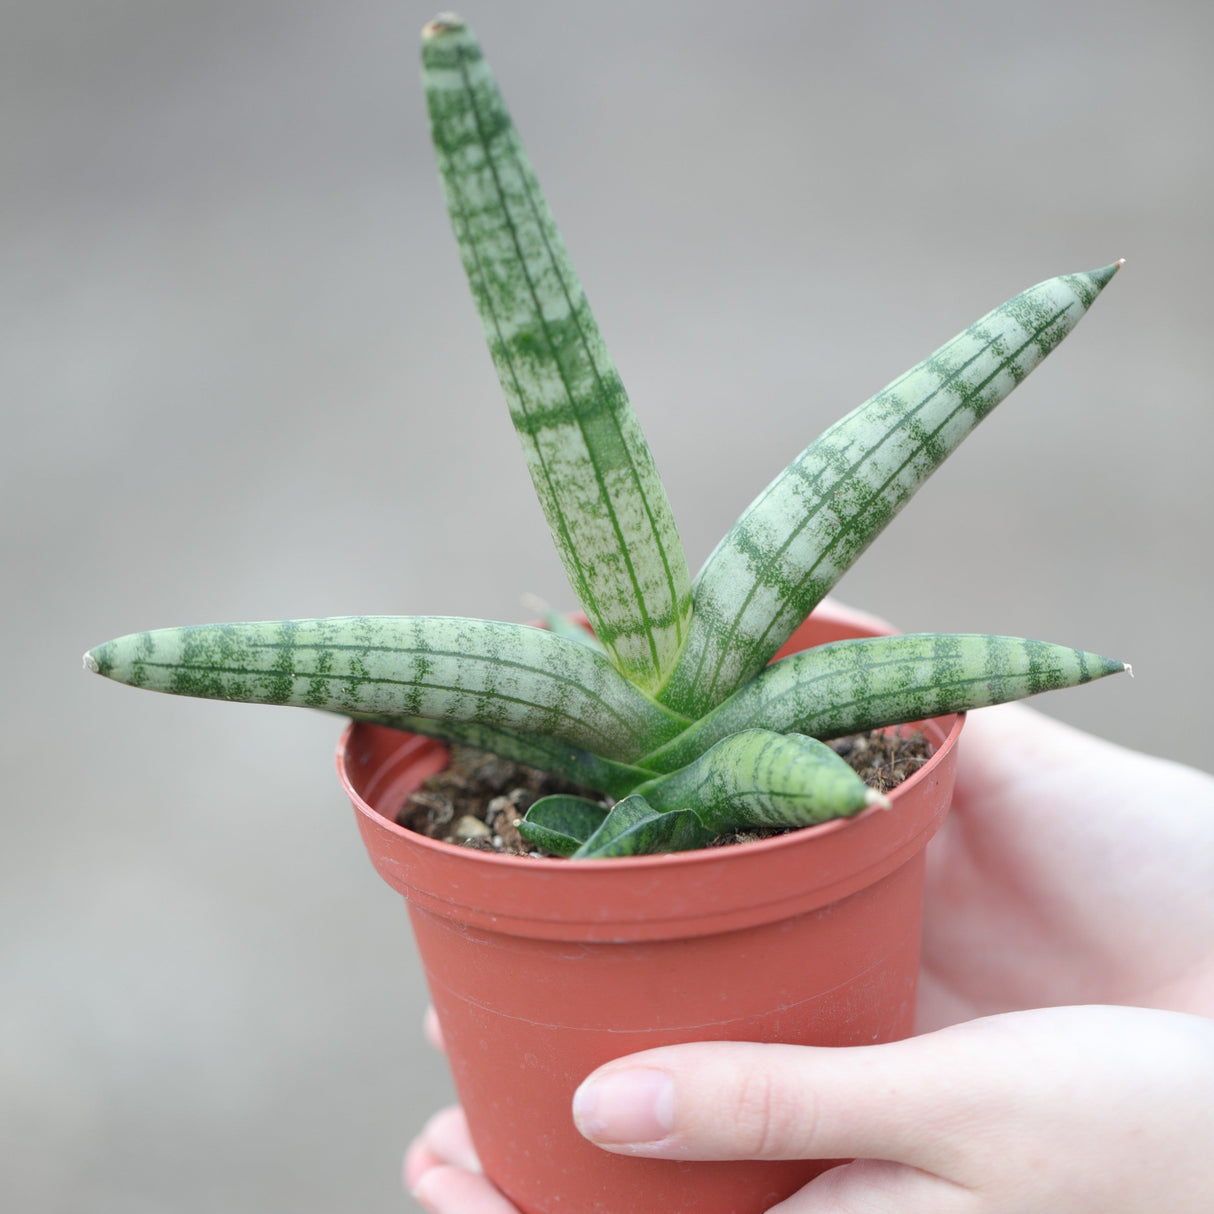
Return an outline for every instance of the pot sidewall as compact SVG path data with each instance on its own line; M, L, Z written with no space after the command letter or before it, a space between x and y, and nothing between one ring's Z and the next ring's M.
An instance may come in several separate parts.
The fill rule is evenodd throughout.
M663 856L575 863L493 855L437 842L399 827L392 819L407 792L444 765L446 749L432 741L364 725L350 727L339 749L338 765L376 871L404 895L461 1102L486 1173L527 1214L658 1214L760 1214L831 1164L801 1161L684 1164L611 1155L590 1146L573 1128L569 1103L578 1084L598 1065L638 1050L691 1040L737 1040L837 1046L869 1044L908 1036L913 1027L926 845L948 811L960 718L924 723L936 747L930 762L893 793L894 808L750 844ZM798 630L783 653L847 635L873 635L821 610Z

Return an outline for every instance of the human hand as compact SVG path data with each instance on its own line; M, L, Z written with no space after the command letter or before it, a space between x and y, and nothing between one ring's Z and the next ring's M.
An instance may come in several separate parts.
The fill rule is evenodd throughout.
M626 1154L685 1160L857 1157L857 1161L826 1172L768 1214L1041 1214L1146 1214L1205 1214L1214 1207L1214 1116L1214 1024L1200 1017L1146 1009L1091 1006L1047 1009L990 1017L893 1044L841 1049L738 1043L687 1044L650 1051L606 1064L581 1085L573 1106L580 1130L604 1149ZM450 1109L432 1120L406 1159L406 1181L424 1207L435 1214L519 1214L480 1174L461 1114Z
M971 713L959 745L957 782L952 811L928 850L919 1010L919 1031L997 1012L1080 1003L1128 1004L1214 1015L1214 776L1135 752L1070 728L1019 704Z
M958 1026L895 1045L843 1051L720 1043L681 1046L612 1063L595 1077L663 1057L677 1086L678 1108L715 1110L709 1124L678 1123L665 1147L642 1152L681 1158L751 1158L758 1150L795 1151L794 1157L858 1156L862 1161L827 1173L777 1210L969 1211L1213 1209L1208 1172L1211 1074L1208 1016L1214 1016L1214 779L1196 771L1116 747L1016 705L972 714L961 742L954 812L929 850L919 1031ZM433 1120L411 1150L407 1176L428 1209L466 1214L516 1214L486 1180L465 1169L476 1162L461 1114L453 1109ZM747 1138L745 1111L756 1108L784 1114L783 1137ZM1131 1008L1059 1006L1067 1004L1129 1004ZM884 1101L890 1124L874 1120Z

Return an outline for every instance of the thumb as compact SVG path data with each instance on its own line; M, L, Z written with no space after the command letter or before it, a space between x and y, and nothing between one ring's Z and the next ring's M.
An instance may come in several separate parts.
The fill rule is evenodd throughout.
M959 1164L949 1136L941 1133L946 1091L949 1121L971 1122L988 1099L976 1074L977 1063L963 1026L906 1042L868 1047L832 1048L734 1042L693 1043L647 1051L606 1065L591 1075L574 1096L573 1113L579 1131L598 1146L619 1153L689 1160L878 1158L903 1162L935 1173L947 1173Z
M1058 1185L1110 1184L1075 1209L1185 1208L1194 1190L1214 1198L1207 1160L1214 1140L1207 1109L1214 1072L1214 1025L1196 1017L1134 1008L1076 1007L1022 1012L976 1020L902 1042L865 1047L831 1048L728 1042L686 1044L649 1051L607 1064L591 1075L574 1096L574 1117L582 1134L607 1151L673 1159L857 1159L904 1165L881 1173L909 1185L917 1168L943 1194L955 1187L999 1196L999 1209L1051 1208L1047 1195ZM1172 1206L1126 1205L1126 1162L1131 1157L1162 1160L1187 1184L1185 1202ZM805 1189L848 1182L845 1168L822 1177ZM949 1210L949 1204L918 1201L889 1208ZM1133 1172L1139 1184L1151 1183L1144 1165ZM1043 1205L1031 1205L1036 1186Z

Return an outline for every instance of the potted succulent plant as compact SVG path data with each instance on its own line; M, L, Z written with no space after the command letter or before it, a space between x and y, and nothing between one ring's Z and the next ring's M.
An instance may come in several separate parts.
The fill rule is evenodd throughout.
M945 457L1075 325L1119 267L1049 279L998 307L819 436L756 498L693 580L649 450L477 41L457 17L441 16L423 31L423 74L440 173L463 262L540 501L588 626L551 616L548 627L440 617L361 617L188 627L132 634L90 650L88 668L134 686L180 694L318 708L353 718L338 750L339 769L376 869L405 896L471 1130L488 1172L524 1211L739 1213L767 1209L824 1165L795 1162L687 1165L609 1155L587 1146L572 1129L568 1098L588 1071L618 1054L682 1039L718 1037L848 1044L903 1036L912 1029L924 847L947 810L955 745L964 711L1121 672L1123 663L1047 643L994 636L885 636L817 607L834 583ZM395 821L403 797L447 762L446 742L470 745L562 776L605 797L562 794L537 801L517 826L529 843L561 860L490 854L423 837ZM869 789L823 739L909 723L927 733L933 757L888 796ZM720 835L758 825L790 832L733 847L707 847Z

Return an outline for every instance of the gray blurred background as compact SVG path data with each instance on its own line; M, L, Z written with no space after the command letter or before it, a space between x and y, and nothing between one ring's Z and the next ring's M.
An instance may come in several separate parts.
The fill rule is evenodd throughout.
M399 1149L450 1088L418 1032L425 997L400 901L375 879L331 769L338 723L314 714L153 698L84 675L78 654L107 637L146 627L224 619L385 612L527 617L523 592L571 605L493 377L439 197L417 81L416 34L432 9L409 1L47 0L0 6L4 433L0 479L5 660L0 1039L0 1206L23 1211L400 1211ZM693 569L756 491L821 429L994 305L1041 278L1128 257L1127 267L1070 340L976 434L845 580L840 595L915 630L981 630L1040 636L1131 659L1138 675L1047 699L1045 710L1127 743L1207 766L1209 728L1196 714L1214 670L1204 637L1211 614L1211 249L1214 7L1205 2L775 3L485 3L464 9L487 47L664 473Z

